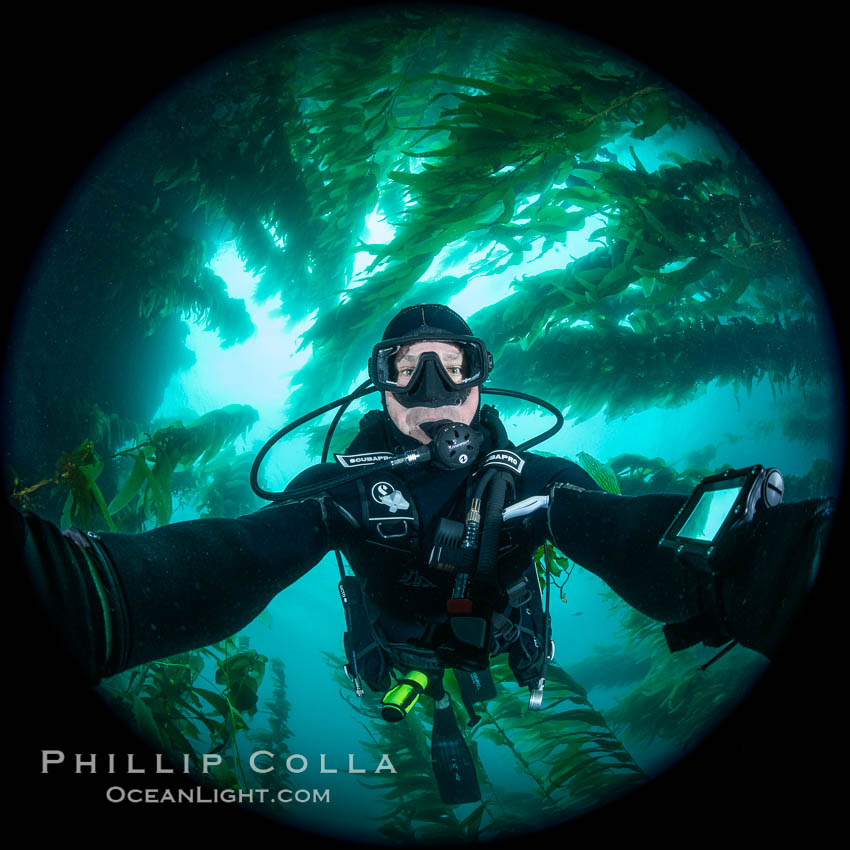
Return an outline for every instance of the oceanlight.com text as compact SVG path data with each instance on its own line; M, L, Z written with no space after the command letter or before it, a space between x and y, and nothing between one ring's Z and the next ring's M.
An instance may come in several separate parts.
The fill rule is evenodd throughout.
M330 803L330 789L283 789L276 791L265 789L221 789L198 787L187 789L134 788L126 789L120 786L113 786L106 790L106 801L113 803L145 803L149 804L166 803L234 803L252 804L275 803L286 804L293 803Z

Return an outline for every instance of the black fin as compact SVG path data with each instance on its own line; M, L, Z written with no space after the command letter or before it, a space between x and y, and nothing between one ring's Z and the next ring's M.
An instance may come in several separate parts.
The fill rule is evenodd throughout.
M474 763L468 748L457 724L451 702L444 708L438 708L435 700L431 748L432 765L442 801L447 804L454 805L480 801L481 795Z

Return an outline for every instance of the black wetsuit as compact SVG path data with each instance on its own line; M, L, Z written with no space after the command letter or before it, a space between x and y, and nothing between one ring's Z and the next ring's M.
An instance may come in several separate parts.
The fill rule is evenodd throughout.
M250 623L278 593L304 575L335 547L346 555L388 639L428 643L446 614L453 576L428 563L439 519L457 516L465 502L470 470L447 471L428 464L393 475L371 476L297 501L273 505L236 519L211 518L180 522L138 534L103 534L72 539L33 514L14 515L29 572L39 597L56 619L64 638L93 681L140 663L219 641ZM684 644L700 639L717 644L731 636L768 653L796 607L787 604L781 622L765 627L750 611L739 634L720 597L749 588L730 580L722 587L660 550L656 544L683 501L682 496L665 494L628 498L601 492L589 475L571 461L527 452L508 504L546 492L555 482L570 485L554 489L550 508L504 524L499 542L498 588L503 592L528 569L531 556L548 535L565 554L603 579L613 590L644 613L666 623L684 623ZM385 417L383 445L376 445L374 432L363 431L348 452L397 448ZM304 471L289 486L298 487L340 472L339 465L321 465ZM794 514L796 541L812 537L800 522L812 524L817 503L801 503L812 506ZM748 574L747 582L780 581L788 587L776 558L771 559L769 576ZM372 497L372 489L383 480L402 495L385 504ZM787 532L789 513L774 509L772 538ZM800 599L809 579L808 570L796 570L794 591ZM791 542L783 545L789 570L801 559ZM363 512L369 503L387 511L383 522ZM495 447L488 441L482 449L482 458Z

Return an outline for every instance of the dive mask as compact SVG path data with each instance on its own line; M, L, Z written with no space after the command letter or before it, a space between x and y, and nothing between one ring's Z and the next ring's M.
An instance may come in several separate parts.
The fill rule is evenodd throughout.
M434 333L425 340L407 337L384 340L374 346L369 362L369 375L374 385L383 391L391 392L403 407L436 407L460 405L468 398L471 388L485 382L493 366L493 359L482 340L471 336L459 337L449 334ZM432 340L446 342L456 346L460 355L456 364L448 363L451 374L436 351L425 351L419 356L411 373L400 376L396 360L403 346Z

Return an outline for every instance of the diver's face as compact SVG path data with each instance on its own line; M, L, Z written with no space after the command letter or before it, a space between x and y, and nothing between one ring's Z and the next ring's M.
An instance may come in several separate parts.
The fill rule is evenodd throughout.
M479 388L474 386L463 404L438 407L416 407L408 408L401 405L392 393L384 392L387 412L400 431L424 444L431 442L431 438L419 427L422 422L445 420L470 424L478 409L479 401ZM433 352L437 354L450 377L458 382L463 378L464 360L461 348L451 342L432 340L422 340L402 347L396 355L395 362L398 384L405 386L413 374L422 354L426 352Z

